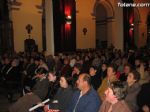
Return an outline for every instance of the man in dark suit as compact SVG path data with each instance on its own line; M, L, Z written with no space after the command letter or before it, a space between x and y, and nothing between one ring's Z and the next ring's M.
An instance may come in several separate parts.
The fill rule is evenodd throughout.
M7 72L11 65L10 59L7 57L4 59L4 64L1 69L0 74L2 75L3 79L3 80L7 80L5 78L6 72Z
M13 93L17 91L19 91L19 86L21 83L21 78L20 69L18 65L19 65L19 60L17 59L13 59L12 63L11 61L11 66L9 68L6 72L4 78L5 76L5 82L7 94L8 100L11 102L13 99Z

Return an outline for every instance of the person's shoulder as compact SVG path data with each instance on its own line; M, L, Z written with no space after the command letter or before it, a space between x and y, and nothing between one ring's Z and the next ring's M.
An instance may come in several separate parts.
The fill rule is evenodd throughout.
M138 89L142 88L141 87L141 86L137 81L134 85L133 83L133 88Z
M42 81L44 81L48 83L49 83L49 82L48 78L44 78L44 80Z
M59 92L63 90L62 89L60 86L57 91Z
M66 90L67 92L72 93L75 91L73 89L70 85Z
M74 92L74 90L73 86L70 86L69 90L70 90Z
M89 93L89 94L91 97L92 98L97 98L95 99L99 98L97 91L93 88L92 87Z
M120 102L119 100L118 106L121 106L119 107L125 110L125 112L131 112L131 110L129 108L127 103L123 100L121 100Z
M79 97L80 95L80 91L79 90L75 90L74 92L73 90L73 99L75 99Z
M100 105L101 104L101 100L96 90L92 88L90 91L88 98L88 99L96 105Z
M80 94L81 91L77 89L78 90L74 90L74 94Z
M102 83L106 83L108 79L107 78L106 76L102 81Z
M73 96L75 97L79 96L81 91L77 89L78 90L73 90Z

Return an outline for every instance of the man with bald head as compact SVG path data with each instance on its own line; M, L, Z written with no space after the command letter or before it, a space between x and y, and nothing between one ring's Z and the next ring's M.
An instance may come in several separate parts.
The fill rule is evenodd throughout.
M68 108L67 112L98 112L100 105L100 100L98 95L96 91L92 88L91 83L91 78L89 74L84 73L80 74L80 75L77 81L77 86L79 90L74 93L70 106Z

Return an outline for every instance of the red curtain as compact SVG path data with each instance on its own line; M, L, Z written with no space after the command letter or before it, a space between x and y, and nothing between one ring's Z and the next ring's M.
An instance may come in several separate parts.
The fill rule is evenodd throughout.
M75 0L53 0L53 5L54 13L53 11L54 17L54 34L55 40L54 38L55 44L55 52L71 52L76 50L76 17Z

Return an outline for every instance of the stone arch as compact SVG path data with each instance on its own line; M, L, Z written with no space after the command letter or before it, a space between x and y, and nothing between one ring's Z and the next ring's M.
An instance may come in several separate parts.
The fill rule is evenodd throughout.
M109 1L105 0L97 0L94 5L93 10L92 16L93 15L95 17L96 21L96 44L97 48L102 47L107 47L111 42L112 44L112 35L107 32L112 32L111 29L112 31L112 27L109 26L113 26L111 24L112 19L114 19L115 13L113 7Z
M139 22L141 22L141 18L140 13L138 8L134 8L134 15L136 16L134 16L136 20L135 22L141 23Z
M99 4L103 5L107 11L107 14L108 18L111 18L115 16L115 12L111 3L107 0L96 0L95 5L94 3L93 11L92 15L95 16L96 12L96 9Z

